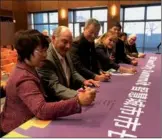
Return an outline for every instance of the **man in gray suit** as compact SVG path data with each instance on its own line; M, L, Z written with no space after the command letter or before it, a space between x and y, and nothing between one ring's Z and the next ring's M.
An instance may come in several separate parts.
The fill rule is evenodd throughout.
M43 82L43 83L47 96L46 100L49 101L53 101L57 100L68 99L73 97L77 95L78 91L75 91L78 89L83 86L99 86L99 83L91 79L89 80L85 80L79 73L78 74L74 68L68 52L71 47L72 41L72 35L70 31L67 27L63 26L59 26L53 33L52 38L52 42L51 42L47 51L47 57L42 66L42 67L37 70Z

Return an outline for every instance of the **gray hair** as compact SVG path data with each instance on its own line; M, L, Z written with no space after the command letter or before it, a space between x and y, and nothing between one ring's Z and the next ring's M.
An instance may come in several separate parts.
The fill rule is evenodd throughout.
M83 27L87 28L89 25L93 24L95 27L99 27L100 29L100 23L97 19L93 18L88 19L85 23L85 26Z
M60 26L58 27L54 30L52 35L56 37L59 37L62 31L68 29L70 31L68 27L64 26Z

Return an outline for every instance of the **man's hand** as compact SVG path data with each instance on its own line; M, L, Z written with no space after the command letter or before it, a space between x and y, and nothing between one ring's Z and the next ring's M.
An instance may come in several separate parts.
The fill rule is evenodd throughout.
M139 53L138 56L138 58L144 58L146 54L142 53Z
M86 80L82 83L86 86L90 86L99 87L99 83L101 82L97 81L96 81L92 79L88 79L90 80Z
M95 78L96 81L109 81L107 80L111 79L111 74L107 72L102 71L101 70L100 75L96 75Z
M132 65L137 66L138 65L138 61L136 60L132 60L131 63Z
M96 94L96 90L93 88L88 88L90 87L87 88L83 91L79 92L77 96L78 96L78 101L81 106L85 106L89 105L95 100Z
M109 58L113 61L115 60L115 57L111 55Z

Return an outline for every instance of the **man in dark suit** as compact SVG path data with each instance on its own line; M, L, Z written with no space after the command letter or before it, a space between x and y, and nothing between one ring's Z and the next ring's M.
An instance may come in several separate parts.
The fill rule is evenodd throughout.
M37 70L43 82L44 87L48 97L47 97L46 101L55 101L55 97L59 100L72 98L72 97L76 96L78 92L76 90L83 86L87 86L91 85L95 86L99 86L97 82L91 79L92 80L85 80L79 73L78 74L74 68L68 52L71 47L72 39L72 35L70 31L67 27L63 26L59 26L53 33L52 38L52 42L51 42L47 51L47 57L43 64L43 66Z
M98 65L96 57L95 45L94 42L95 38L97 38L100 28L100 22L95 19L90 19L85 23L84 32L80 36L74 39L70 53L71 53L72 60L76 69L84 78L89 79L93 79L97 81L106 81L110 79L110 74L109 74L102 72Z
M113 56L114 56L114 59L116 63L122 63L131 64L135 66L139 63L135 60L130 60L132 59L128 58L125 52L124 45L125 45L123 41L119 38L121 31L121 27L120 23L116 22L112 27L110 30L111 31L115 34L117 35L118 39L116 43L115 50L115 52Z

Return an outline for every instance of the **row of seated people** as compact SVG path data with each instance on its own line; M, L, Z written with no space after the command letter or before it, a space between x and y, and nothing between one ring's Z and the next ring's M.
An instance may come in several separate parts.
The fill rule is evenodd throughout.
M33 117L36 117L43 120L53 120L58 117L67 116L72 114L81 113L81 107L89 105L95 100L96 95L96 91L95 87L100 87L100 82L106 82L111 78L111 74L106 70L113 68L121 72L135 73L136 69L132 66L128 68L119 65L120 61L132 65L137 65L137 60L128 58L124 50L124 43L118 38L120 33L121 27L119 24L115 24L107 34L103 36L95 43L95 39L97 38L100 28L100 24L98 20L94 19L89 19L85 24L83 33L72 41L72 34L68 28L64 26L60 26L53 32L52 39L50 44L45 36L36 30L32 30L20 31L15 34L15 42L14 46L17 51L18 57L18 61L15 68L10 75L7 83L5 87L6 101L2 112L0 116L1 117L0 130L3 135L11 131ZM109 56L109 48L116 48L113 57Z

